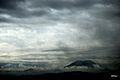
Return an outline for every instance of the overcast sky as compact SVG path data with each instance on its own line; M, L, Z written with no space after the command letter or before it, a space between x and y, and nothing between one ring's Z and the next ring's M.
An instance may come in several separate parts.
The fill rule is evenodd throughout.
M120 36L119 38L120 30L120 0L0 0L0 62L18 61L39 62L47 62L52 64L56 64L63 65L66 63L73 61L71 60L83 59L87 59L95 57L96 58L100 58L99 62L106 59L100 59L104 57L109 57L118 56L120 43Z

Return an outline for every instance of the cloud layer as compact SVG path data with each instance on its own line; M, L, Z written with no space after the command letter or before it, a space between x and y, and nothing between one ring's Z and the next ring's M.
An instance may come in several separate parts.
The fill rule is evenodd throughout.
M119 55L120 37L119 39L120 29L120 22L119 24L120 19L119 0L9 0L0 0L0 58L1 56L0 61L3 62L15 61L32 62L48 62L52 64L53 65L57 64L57 66L62 66L71 61L79 59L91 59L96 58L95 61L99 62L103 62L103 57L106 63L116 60L115 58ZM110 56L112 60L108 59Z

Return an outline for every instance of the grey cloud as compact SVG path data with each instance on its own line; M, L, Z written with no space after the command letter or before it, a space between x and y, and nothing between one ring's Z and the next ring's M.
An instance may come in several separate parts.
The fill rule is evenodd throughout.
M3 3L0 7L0 14L9 14L11 17L8 19L0 17L0 22L6 22L7 25L3 25L8 27L4 28L6 29L0 28L3 30L10 29L14 29L10 34L3 33L3 35L8 35L6 37L2 36L0 40L1 44L3 42L9 43L9 45L15 45L15 47L19 47L20 49L19 50L15 50L16 54L16 55L21 53L22 52L23 53L22 57L26 57L24 59L28 60L32 60L36 59L40 60L39 58L35 58L33 57L42 56L48 56L52 55L56 56L54 57L57 63L58 62L60 66L67 62L75 60L84 59L96 59L101 62L103 58L109 58L109 60L111 55L112 57L116 58L112 55L119 56L120 48L120 37L119 39L120 29L120 15L119 4L119 0L24 0L26 1L20 0L23 2L22 3L16 0L9 2L9 0L6 4L3 0ZM9 23L8 22L13 20L14 17L19 19L19 21L16 20L16 25L8 25ZM31 56L34 58L28 58L25 56ZM18 32L19 35L17 37L15 32ZM16 36L16 37L7 37L9 36L13 35L11 36ZM62 64L61 59L61 57L64 62ZM18 30L22 28L22 32ZM60 52L60 56L56 54ZM62 58L63 56L67 58L67 59ZM41 54L43 53L49 53L47 54ZM37 32L32 32L35 30ZM18 37L22 38L21 39L17 38ZM18 29L16 29L15 29L17 26ZM15 2L16 4L13 3ZM52 53L54 54L49 54Z
M87 9L91 9L89 10L93 9L94 11L93 5L97 4L108 5L113 5L114 8L118 8L115 6L119 6L118 3L119 1L117 0L113 1L109 0L111 1L105 0L33 0L35 1L31 0L18 0L4 1L2 0L1 3L0 9L1 8L0 12L2 13L6 13L11 15L15 17L22 18L28 17L39 16L49 16L47 15L54 17L56 16L51 16L55 14L50 14L49 8L55 9L61 11L63 9L68 9L72 11L73 14L74 10L79 11L82 9L84 10ZM109 13L116 16L119 16L119 12L113 12L115 11ZM28 8L32 10L33 8L33 10L36 9L35 11L29 11ZM106 13L108 12L103 12Z
M48 7L58 9L67 8L71 9L69 8L88 8L97 3L101 3L103 1L99 0L42 0L38 1L40 0L34 0L36 1L31 1L33 2L33 6L40 7Z
M2 9L6 9L13 10L17 8L19 7L17 5L21 2L25 0L0 0L0 8Z
M117 7L120 7L120 0L102 0L104 4L111 4Z
M69 51L75 51L75 49L73 48L68 47L64 46L63 47L54 49L47 50L43 50L43 52L59 52L64 51L62 52Z
M0 18L0 23L5 22L9 22L7 23L12 22L11 20L4 18Z
M17 47L25 47L24 41L16 37L4 36L2 36L2 39L1 37L0 42L9 43L7 44L13 45Z
M72 11L70 12L73 13L75 12L73 11L77 12L76 11L84 10L88 9L86 10L94 10L98 12L97 14L99 15L104 14L102 15L109 16L114 16L112 17L116 16L118 17L120 12L119 9L119 2L120 4L119 0L113 0L115 1L111 0L37 0L31 1L33 0L28 0L29 4L30 3L32 4L28 7L32 8L39 8L43 10L41 11L38 9L38 12L35 12L31 15L40 14L44 14L44 15L48 14L46 15L50 14L49 8L55 9L58 10L62 11L60 10L65 9ZM95 10L94 5L98 5L100 4L104 6L100 9L96 9ZM107 5L107 6L111 6L111 8L108 8L108 11L105 6ZM102 9L103 11L100 10ZM105 11L103 10L106 9ZM51 14L50 16L52 16ZM54 15L53 17L55 17ZM27 0L26 1L27 3ZM100 14L99 13L100 11Z
M103 41L105 43L103 44L110 45L119 45L120 41L120 40L119 36L120 32L119 33L120 27L119 29L120 24L115 20L116 21L111 20L110 21L106 22L108 21L95 21L98 23L94 25L96 26L95 29L96 27L96 32L95 36L96 34L95 38L96 36L98 40L99 39Z
M27 16L25 11L24 13L24 9L21 8L20 5L26 1L24 0L0 0L0 14L8 14L15 17L20 17Z
M118 0L37 0L31 1L33 0L28 0L28 2L29 2L33 3L31 5L31 7L37 7L46 8L44 7L48 8L61 9L67 8L68 9L73 9L71 8L76 9L74 8L83 9L90 9L94 6L92 5L98 4L107 5L111 5L115 7L115 8L119 7L119 5L120 1ZM27 0L25 1L27 2Z

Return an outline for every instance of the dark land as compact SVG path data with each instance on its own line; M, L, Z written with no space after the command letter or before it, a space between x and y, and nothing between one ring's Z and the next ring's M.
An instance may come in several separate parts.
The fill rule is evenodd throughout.
M103 80L114 80L112 79L117 80L120 78L119 70L115 70L117 71L113 71L101 72L97 73L96 71L96 73L84 72L79 71L69 72L53 73L48 73L33 75L28 74L30 75L14 75L10 74L12 75L8 74L2 74L1 72L0 76L0 80L9 80L7 79L12 80L45 80L43 79L52 80L60 80L67 79L65 80L71 79L75 80L86 79L91 79L100 80L98 79Z

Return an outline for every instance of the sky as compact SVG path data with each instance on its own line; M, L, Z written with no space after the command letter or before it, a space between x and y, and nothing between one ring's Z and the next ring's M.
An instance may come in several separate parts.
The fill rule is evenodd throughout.
M62 66L69 63L70 62L81 59L91 59L101 63L108 63L108 62L116 60L117 57L119 57L119 53L120 39L119 35L120 33L120 0L0 0L0 62L45 62L50 64L55 67Z

